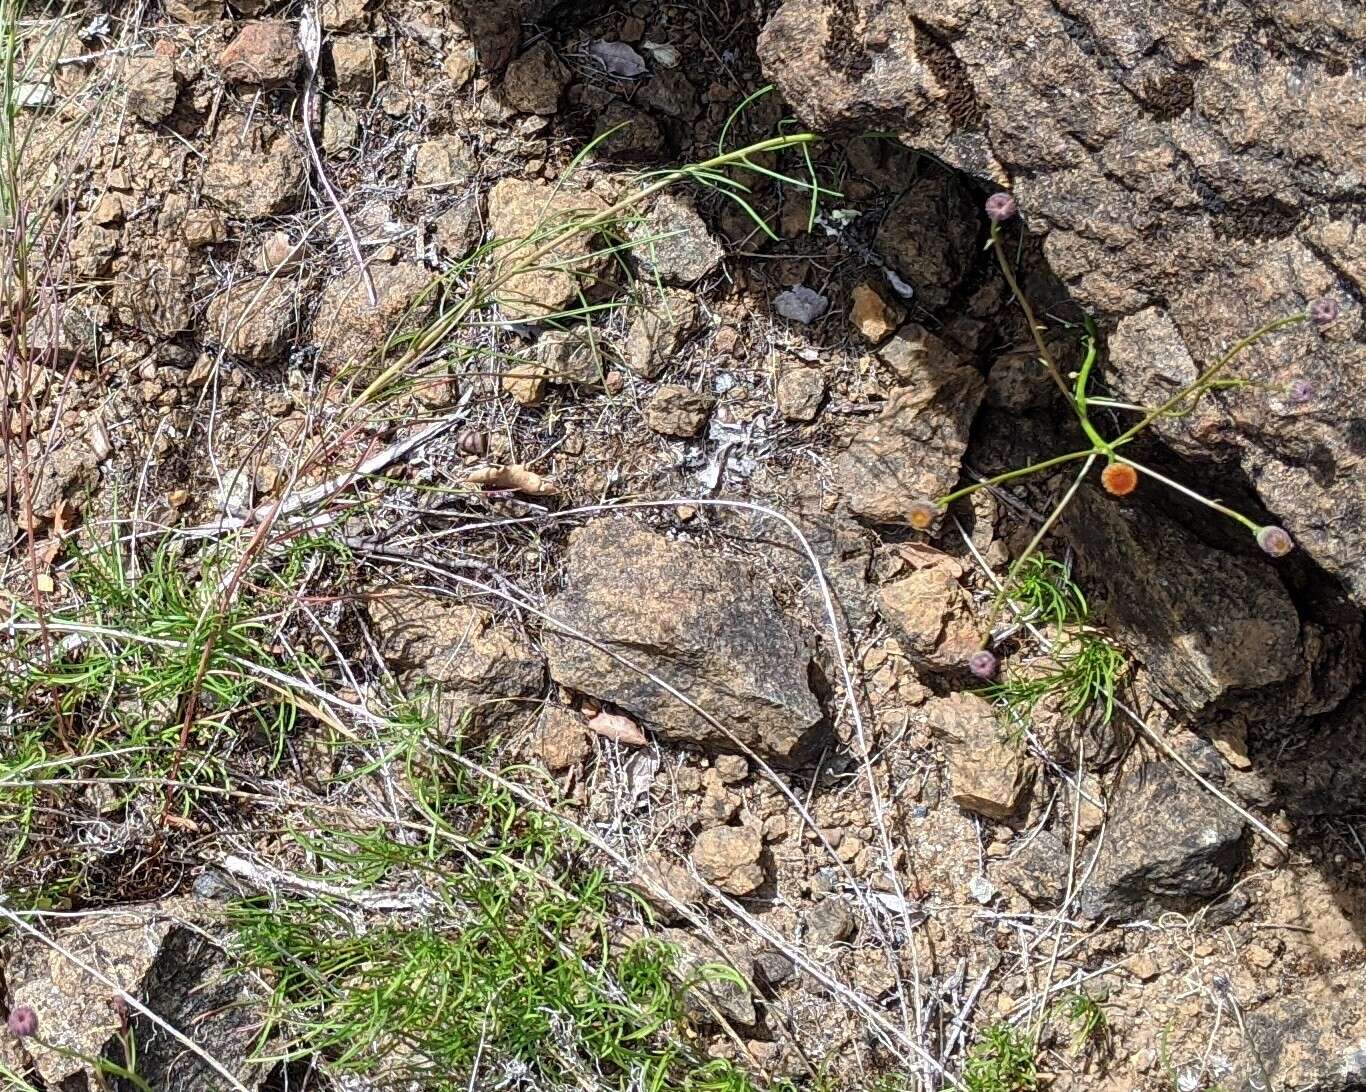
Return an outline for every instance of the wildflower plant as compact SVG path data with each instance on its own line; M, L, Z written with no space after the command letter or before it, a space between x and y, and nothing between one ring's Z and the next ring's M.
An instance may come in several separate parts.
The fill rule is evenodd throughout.
M1280 526L1266 525L1136 461L1127 450L1134 441L1156 422L1190 415L1212 391L1247 385L1230 372L1242 352L1278 331L1307 321L1319 330L1337 320L1341 308L1333 298L1311 300L1304 311L1268 321L1241 338L1184 387L1157 406L1136 406L1094 397L1091 387L1100 344L1093 321L1085 320L1084 357L1077 371L1065 376L1044 337L1044 330L1017 278L1006 248L1005 226L1019 213L1015 198L1000 192L986 199L985 209L990 225L990 245L1016 303L1021 308L1039 354L1039 361L1073 412L1088 445L998 474L931 500L924 499L912 505L911 526L928 530L954 501L983 489L1002 485L1076 462L1084 463L1077 479L1012 566L995 605L992 619L1007 599L1015 599L1015 590L1045 536L1061 516L1095 462L1103 461L1100 484L1112 497L1131 494L1146 477L1217 512L1247 529L1260 549L1272 557L1283 557L1294 549L1293 538ZM1114 436L1106 437L1092 417L1093 407L1138 413L1140 419ZM995 674L995 664L978 652L966 665L975 676L989 678ZM1291 399L1308 397L1306 383L1291 390Z

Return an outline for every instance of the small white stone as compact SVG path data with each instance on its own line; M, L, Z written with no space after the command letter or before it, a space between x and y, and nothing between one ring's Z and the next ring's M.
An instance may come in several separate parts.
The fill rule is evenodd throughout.
M586 48L589 55L602 64L607 74L615 77L630 78L644 75L648 70L640 54L629 45L623 42L611 42L600 40L592 43Z
M998 892L995 886L983 875L973 876L969 883L968 888L971 896L982 905L988 905Z

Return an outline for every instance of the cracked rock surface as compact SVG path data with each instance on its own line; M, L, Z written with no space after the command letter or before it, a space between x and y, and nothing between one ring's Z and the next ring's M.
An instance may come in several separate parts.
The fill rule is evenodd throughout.
M1046 259L1076 300L1114 332L1108 382L1130 399L1214 359L1242 335L1325 294L1339 300L1343 314L1322 335L1303 325L1262 341L1242 362L1243 374L1276 390L1303 378L1314 392L1305 403L1238 408L1233 400L1211 399L1195 415L1167 424L1165 438L1183 456L1214 460L1240 475L1318 563L1366 597L1362 528L1366 525L1366 488L1357 471L1366 442L1366 415L1349 393L1366 381L1366 328L1361 301L1366 278L1366 232L1359 213L1366 190L1366 84L1355 69L1366 32L1366 7L1322 0L1206 6L1167 0L1019 0L985 5L972 0L787 0L762 32L759 49L767 74L809 124L824 131L887 130L974 176L985 187L1011 189L1032 231L1044 234Z

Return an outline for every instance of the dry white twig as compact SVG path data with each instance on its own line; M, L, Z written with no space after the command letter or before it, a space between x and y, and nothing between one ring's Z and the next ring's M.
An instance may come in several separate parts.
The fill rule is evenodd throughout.
M348 902L371 911L417 911L423 909L423 899L415 894L402 895L360 891L316 878L283 871L230 853L217 861L217 865L226 872L244 881L258 891L270 893L283 889L310 896L319 896Z
M373 280L360 248L359 242L339 196L328 176L313 135L313 118L318 102L315 89L317 79L322 34L316 10L312 6L303 12L299 26L299 38L307 69L304 85L302 106L304 139L318 182L339 217L355 262L365 285L369 305L373 308L379 303Z

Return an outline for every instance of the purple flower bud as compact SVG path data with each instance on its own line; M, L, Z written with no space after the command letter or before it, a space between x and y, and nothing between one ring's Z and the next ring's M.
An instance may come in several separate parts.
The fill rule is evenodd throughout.
M36 1013L30 1006L18 1006L11 1011L7 1020L7 1026L10 1033L20 1039L36 1035L38 1028L38 1018Z
M1338 318L1341 308L1335 299L1328 297L1319 297L1310 302L1306 310L1307 316L1310 322L1319 327L1324 327L1332 323Z
M1291 383L1288 390L1288 400L1295 404L1304 404L1311 400L1314 394L1314 388L1308 379L1298 378Z
M1004 192L999 192L990 196L985 203L985 210L988 218L997 223L1001 223L1009 220L1016 216L1018 209L1017 202L1011 194Z
M1258 545L1264 552L1273 557L1283 557L1292 551L1295 545L1293 539L1285 530L1278 526L1268 525L1259 529L1256 534L1256 540Z
M968 657L967 665L970 672L975 676L985 680L989 680L995 677L999 666L997 657L990 651L983 649L975 652Z

